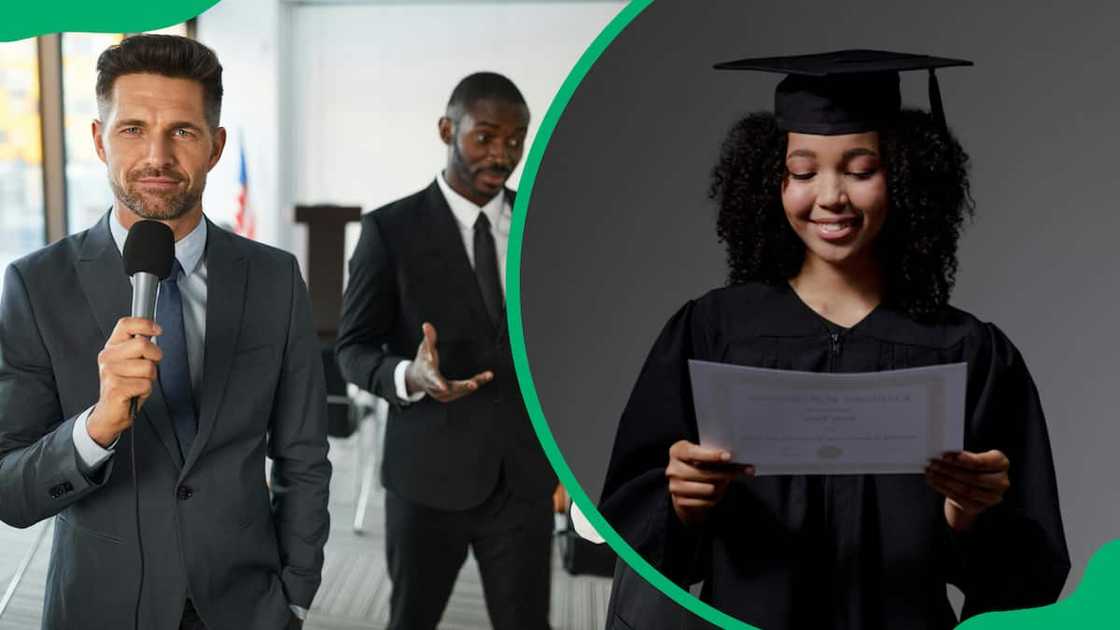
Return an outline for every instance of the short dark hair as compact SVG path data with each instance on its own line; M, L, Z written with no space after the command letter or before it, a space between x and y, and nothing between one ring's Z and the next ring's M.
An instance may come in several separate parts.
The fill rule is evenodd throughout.
M156 74L171 78L184 78L199 82L203 88L204 110L207 121L212 129L219 126L223 90L222 83L222 67L215 53L208 47L192 39L174 35L152 34L142 34L125 38L118 44L107 48L98 58L96 92L99 108L108 106L115 81L121 76L129 74L147 73Z
M917 320L935 316L948 302L957 270L957 244L964 219L972 214L974 206L968 179L968 156L954 136L927 112L905 109L893 123L880 128L880 147L886 170L890 209L875 246L888 280L885 300ZM713 170L709 196L718 203L717 234L728 250L729 284L760 282L773 285L783 284L800 271L806 247L788 223L781 199L781 184L788 175L785 164L788 134L779 128L772 113L758 112L747 115L734 125L724 141L719 161Z
M479 100L490 99L515 104L526 105L525 99L514 83L508 78L503 75L492 72L478 72L467 76L460 81L453 90L448 102L446 116L454 121L458 121L466 110Z

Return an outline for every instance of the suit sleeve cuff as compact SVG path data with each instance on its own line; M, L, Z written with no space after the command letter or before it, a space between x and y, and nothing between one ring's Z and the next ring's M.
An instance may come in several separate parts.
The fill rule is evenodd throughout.
M88 475L94 472L112 456L115 447L119 439L119 435L108 448L101 447L89 434L87 426L89 416L93 410L92 405L78 416L73 426L72 436L78 458L79 467L82 473Z
M394 369L394 380L395 392L398 399L403 402L412 403L416 402L424 398L425 394L422 390L410 395L408 394L405 379L405 371L412 362L409 360L401 360Z
M307 617L308 610L298 605L290 604L289 607L293 614L301 621L305 621Z

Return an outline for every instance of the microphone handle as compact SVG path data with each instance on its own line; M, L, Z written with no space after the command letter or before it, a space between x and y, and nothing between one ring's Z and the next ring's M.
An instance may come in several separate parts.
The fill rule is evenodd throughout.
M154 319L158 285L161 280L154 274L143 272L137 272L132 277L133 292L131 310L131 316L152 320ZM135 419L138 409L138 398L131 398L130 403L130 419Z
M131 310L131 316L150 320L154 318L159 279L156 275L145 272L138 272L132 276L133 292Z

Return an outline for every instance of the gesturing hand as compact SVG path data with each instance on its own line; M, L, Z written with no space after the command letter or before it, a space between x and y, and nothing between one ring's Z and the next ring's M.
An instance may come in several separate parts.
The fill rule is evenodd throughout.
M931 460L925 474L927 482L936 491L946 497L944 508L946 521L956 531L967 531L979 514L988 508L999 503L1010 486L1008 458L999 450L990 450L983 453L961 452L947 453L940 458Z
M422 326L423 339L419 345L415 359L408 366L405 371L406 388L409 394L421 391L439 402L449 402L463 397L472 393L493 379L493 372L486 370L468 379L447 381L440 372L436 329L430 323L424 322Z
M669 491L674 509L681 522L687 525L694 525L703 522L709 510L719 502L731 481L742 474L754 476L754 466L729 463L732 455L726 450L702 447L684 439L673 444L669 450L670 460L665 473L669 481Z
M107 447L125 430L131 426L130 402L133 397L138 399L137 410L152 392L152 383L157 377L157 365L162 357L162 352L148 337L159 335L161 331L155 323L146 319L126 317L119 319L103 349L98 355L98 364L100 387L99 398L87 421L87 429L92 439L103 447Z

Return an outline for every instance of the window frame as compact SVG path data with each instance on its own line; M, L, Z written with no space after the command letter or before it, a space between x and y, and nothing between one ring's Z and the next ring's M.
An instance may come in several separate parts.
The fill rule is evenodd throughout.
M65 34L56 33L36 37L39 69L40 107L40 128L42 157L42 176L44 227L44 243L49 244L67 236L70 210L66 187L65 110L63 96L63 69L62 38ZM195 40L197 33L197 17L185 21L186 36Z

